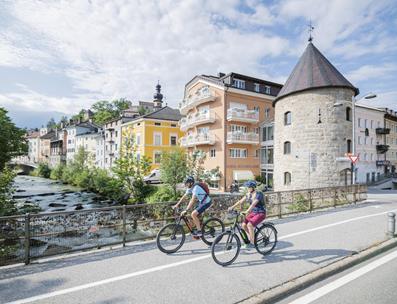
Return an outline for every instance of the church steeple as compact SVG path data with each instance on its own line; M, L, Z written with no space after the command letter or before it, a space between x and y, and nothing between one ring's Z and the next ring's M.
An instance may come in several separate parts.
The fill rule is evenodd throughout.
M161 93L161 86L158 81L158 84L156 86L156 92L153 97L154 98L153 103L154 101L154 109L157 110L162 108L162 104L163 96Z

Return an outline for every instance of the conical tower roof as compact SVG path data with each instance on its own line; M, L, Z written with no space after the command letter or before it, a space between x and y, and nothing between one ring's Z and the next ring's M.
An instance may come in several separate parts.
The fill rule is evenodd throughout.
M354 90L355 96L359 94L359 89L355 87L345 78L310 41L305 50L294 69L274 101L273 104L282 98L294 93L305 91L310 89L334 87L347 88Z

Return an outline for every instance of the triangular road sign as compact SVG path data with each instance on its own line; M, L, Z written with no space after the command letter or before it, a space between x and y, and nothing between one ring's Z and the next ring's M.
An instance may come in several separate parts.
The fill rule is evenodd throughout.
M357 162L359 158L359 155L353 156L355 155L350 155L348 156L353 164Z

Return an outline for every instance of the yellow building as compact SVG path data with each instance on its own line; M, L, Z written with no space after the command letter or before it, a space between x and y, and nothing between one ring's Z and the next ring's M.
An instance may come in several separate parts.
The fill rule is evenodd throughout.
M159 168L159 166L162 152L171 150L177 146L180 138L184 135L179 128L178 121L182 118L178 110L165 106L149 114L144 115L126 123L122 124L122 142L127 138L134 138L134 142L137 148L137 154L140 156L146 156L150 158L152 162L152 170Z

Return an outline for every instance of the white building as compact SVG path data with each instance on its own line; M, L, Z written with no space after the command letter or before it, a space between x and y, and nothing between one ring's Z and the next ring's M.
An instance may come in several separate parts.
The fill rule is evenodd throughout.
M384 144L387 131L384 124L384 117L385 111L381 109L372 107L365 105L357 104L355 109L356 131L355 135L356 149L356 154L360 156L355 166L356 172L356 183L370 183L379 179L380 175L384 173L384 161L385 154L382 149L379 149L379 146Z
M75 153L77 152L76 141L76 136L90 132L98 132L99 127L94 124L90 122L83 122L77 124L66 127L67 135L67 146L66 157L67 163L69 163L74 160Z
M32 131L34 132L30 132L27 137L28 143L28 158L29 162L36 163L40 162L39 161L40 149L40 132L36 131Z
M76 152L81 148L83 148L88 154L88 164L91 166L95 166L97 162L96 155L97 157L97 147L98 139L102 137L102 134L100 128L99 131L94 129L89 131L85 133L77 134L75 137L75 146Z
M104 130L102 129L100 129L96 138L96 150L95 163L95 167L104 169L105 167L105 145Z

